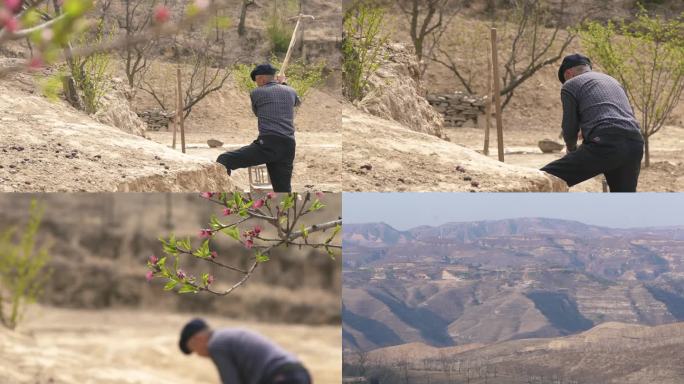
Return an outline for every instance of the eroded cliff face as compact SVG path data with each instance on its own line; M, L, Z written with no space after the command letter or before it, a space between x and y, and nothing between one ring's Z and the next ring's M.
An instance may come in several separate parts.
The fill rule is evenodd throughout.
M365 97L358 102L358 107L363 111L382 118L395 121L414 131L425 133L439 137L443 137L444 118L431 107L426 98L426 91L420 83L420 67L411 49L400 43L387 44L379 55L384 59L382 65L369 79L369 90Z

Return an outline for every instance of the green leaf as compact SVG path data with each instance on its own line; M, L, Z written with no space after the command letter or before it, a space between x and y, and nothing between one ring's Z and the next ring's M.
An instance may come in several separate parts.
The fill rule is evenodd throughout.
M266 262L270 260L270 257L266 254L264 254L259 251L257 251L256 254L256 260L259 264L260 263Z
M210 225L211 229L215 230L219 230L223 225L218 219L216 216L217 215L212 215L210 221Z
M167 291L172 290L178 283L179 282L175 280L171 280L164 286L164 290Z
M310 213L311 212L317 211L324 207L326 206L319 201L320 200L315 200L311 205L309 209Z
M227 227L222 230L222 232L226 234L232 238L239 241L240 237L239 229L236 226L232 225L234 226Z
M183 293L195 293L199 290L197 288L190 284L184 284L183 287L178 290L178 293L182 294Z
M209 240L209 238L202 243L202 245L193 252L193 255L200 258L206 258L210 257Z

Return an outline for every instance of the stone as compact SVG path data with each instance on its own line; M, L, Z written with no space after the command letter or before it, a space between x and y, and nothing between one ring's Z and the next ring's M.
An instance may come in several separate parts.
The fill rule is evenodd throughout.
M210 148L215 148L222 147L224 143L218 140L214 139L210 139L206 141L208 142L207 143Z
M564 147L564 145L550 139L543 139L538 142L539 147L543 153L549 153L560 152Z

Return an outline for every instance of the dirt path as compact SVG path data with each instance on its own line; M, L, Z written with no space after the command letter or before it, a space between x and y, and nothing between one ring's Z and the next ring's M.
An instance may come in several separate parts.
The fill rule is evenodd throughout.
M211 361L195 356L182 355L177 346L179 330L192 315L165 314L117 310L71 310L37 306L32 308L26 319L15 333L0 328L0 375L3 383L60 384L82 383L115 384L171 384L192 383L201 384L218 383L218 375ZM217 317L207 317L208 322L215 327L247 327L265 335L299 356L312 373L314 382L320 384L339 384L341 375L341 335L339 326L324 326L318 327L280 324L240 323Z

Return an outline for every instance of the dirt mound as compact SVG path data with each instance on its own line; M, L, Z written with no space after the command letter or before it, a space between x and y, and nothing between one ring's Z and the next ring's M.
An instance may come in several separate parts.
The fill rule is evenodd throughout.
M432 108L425 97L426 92L420 83L419 77L420 71L415 56L405 44L394 43L387 46L384 52L380 56L384 58L384 62L378 70L369 79L369 92L358 104L359 108L366 112L384 119L393 120L415 131L426 133L439 137L443 137L444 118Z
M562 180L533 169L505 164L489 158L474 151L423 133L415 132L397 123L365 114L351 107L343 108L344 139L343 144L347 150L343 165L345 169L343 177L344 183L350 191L511 191L530 192L567 191L567 186Z
M206 159L186 155L141 137L123 132L119 129L99 123L59 101L51 102L43 97L22 92L11 83L0 85L0 168L0 192L61 191L166 191L233 190L239 188L221 167Z
M114 78L111 83L110 88L103 96L100 101L100 108L93 116L94 119L101 123L119 128L125 132L140 136L144 136L146 129L146 124L133 110L127 98L129 91L127 85L119 78Z

